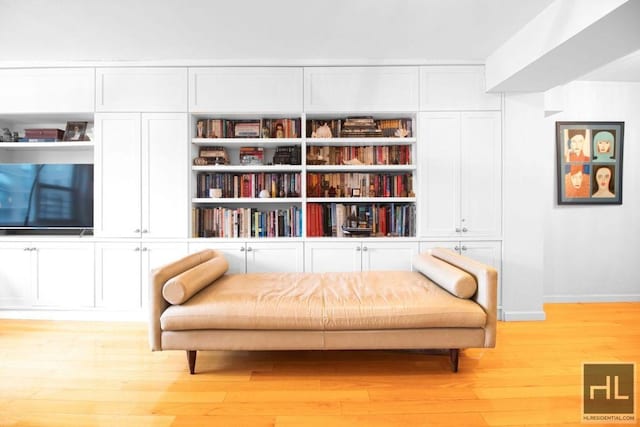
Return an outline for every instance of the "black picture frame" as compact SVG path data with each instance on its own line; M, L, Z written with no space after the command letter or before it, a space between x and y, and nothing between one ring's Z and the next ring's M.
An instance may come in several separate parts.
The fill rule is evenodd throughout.
M556 123L557 181L557 201L559 205L622 205L624 122L614 121L566 121Z
M66 125L66 129L63 137L63 141L87 141L86 133L87 123L89 122L83 121L68 121Z

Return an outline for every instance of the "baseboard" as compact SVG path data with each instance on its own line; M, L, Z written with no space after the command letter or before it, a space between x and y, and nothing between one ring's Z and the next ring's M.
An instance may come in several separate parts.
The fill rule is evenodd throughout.
M146 314L140 311L133 311L79 310L0 310L0 319L25 320L61 320L84 321L131 321L138 322L147 320Z
M590 294L584 295L550 295L544 296L544 303L572 303L595 302L640 302L640 294L605 295Z
M546 314L542 311L503 311L503 321L542 321L546 319Z

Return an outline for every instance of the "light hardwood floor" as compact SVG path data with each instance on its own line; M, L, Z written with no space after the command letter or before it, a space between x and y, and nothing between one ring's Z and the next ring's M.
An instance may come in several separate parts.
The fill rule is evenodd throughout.
M0 426L324 426L390 426L453 425L457 426L510 425L581 425L581 363L593 361L640 361L640 303L610 303L602 304L546 304L546 322L499 322L496 349L470 349L461 352L459 373L451 373L446 356L403 351L198 352L197 375L189 375L184 351L152 353L148 348L146 324L0 320Z

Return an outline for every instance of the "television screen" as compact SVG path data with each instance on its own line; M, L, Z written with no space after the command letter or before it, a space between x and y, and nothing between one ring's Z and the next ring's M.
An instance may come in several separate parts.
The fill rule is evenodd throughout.
M93 228L93 165L89 164L0 164L0 228Z

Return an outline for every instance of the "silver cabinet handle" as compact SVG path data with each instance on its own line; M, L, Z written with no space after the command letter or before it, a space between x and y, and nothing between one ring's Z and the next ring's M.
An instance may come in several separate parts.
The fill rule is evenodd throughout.
M356 251L361 251L361 249L359 245L357 248L356 246Z
M467 232L468 231L467 227L463 227L462 230L462 232Z
M136 229L135 228L134 233L139 233L142 231L140 229Z
M148 230L147 229L143 229L142 232L143 233L148 233Z
M456 245L454 248L454 250L459 252L460 250L460 246Z
M137 252L141 251L141 248L140 247L137 247L133 250Z
M244 252L245 250L244 246L243 248L242 246L240 249L241 252Z
M461 251L466 251L467 249L467 248L464 244L461 249L463 250Z
M148 248L147 247L143 247L142 250L143 252L147 252L148 250Z
M252 251L252 247L248 247L247 250L247 252L251 252Z
M368 247L364 246L362 250L364 251L368 251Z
M455 230L455 232L460 232L461 231L460 227L456 227Z

